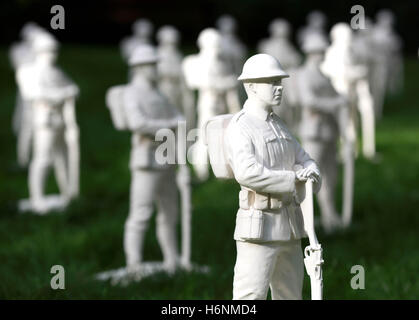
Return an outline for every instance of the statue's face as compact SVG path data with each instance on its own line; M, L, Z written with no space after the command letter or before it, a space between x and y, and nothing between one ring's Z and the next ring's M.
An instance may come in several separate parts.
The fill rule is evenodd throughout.
M282 85L282 78L276 78L274 79L268 79L256 82L252 84L253 91L258 98L269 105L275 106L280 105L282 97L283 86Z

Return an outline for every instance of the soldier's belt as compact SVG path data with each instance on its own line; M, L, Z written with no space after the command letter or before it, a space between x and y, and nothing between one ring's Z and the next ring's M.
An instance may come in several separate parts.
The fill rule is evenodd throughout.
M242 188L239 194L239 205L241 209L247 210L251 208L258 210L277 210L281 208L286 207L292 204L293 196L290 194L284 194L279 197L268 193L258 193L252 190Z

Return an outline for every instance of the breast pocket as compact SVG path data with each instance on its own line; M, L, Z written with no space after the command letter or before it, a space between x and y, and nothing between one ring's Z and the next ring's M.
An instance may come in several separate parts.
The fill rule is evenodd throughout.
M268 132L264 133L264 141L266 148L264 154L264 163L268 164L271 168L280 167L280 159L282 158L282 154L279 140L273 132Z
M295 163L295 145L292 136L287 133L283 133L283 137L281 137L280 141L282 149L283 155L282 160L283 158L283 162L284 168L289 169L293 167Z

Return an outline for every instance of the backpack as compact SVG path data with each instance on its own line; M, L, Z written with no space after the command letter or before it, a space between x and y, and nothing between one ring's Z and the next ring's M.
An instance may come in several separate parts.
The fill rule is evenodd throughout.
M203 129L204 130L203 135L204 144L207 145L210 163L215 176L221 179L230 179L234 178L234 174L228 162L227 157L227 151L225 143L225 133L228 126L234 114L222 114L214 117L210 119L204 124Z
M114 126L117 130L127 130L128 128L127 116L125 110L123 102L123 98L125 87L124 85L113 86L113 87L109 88L106 94L106 104L109 109L111 114L111 118Z

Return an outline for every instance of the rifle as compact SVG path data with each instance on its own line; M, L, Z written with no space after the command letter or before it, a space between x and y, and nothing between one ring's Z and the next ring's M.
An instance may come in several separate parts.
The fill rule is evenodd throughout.
M323 250L318 240L315 232L314 223L313 191L313 182L310 178L305 182L306 196L304 200L301 204L301 208L303 213L304 227L309 239L309 246L305 247L304 253L305 257L304 262L307 273L310 277L311 283L311 296L312 300L322 300L323 296L323 287L322 266L324 262L322 255Z

